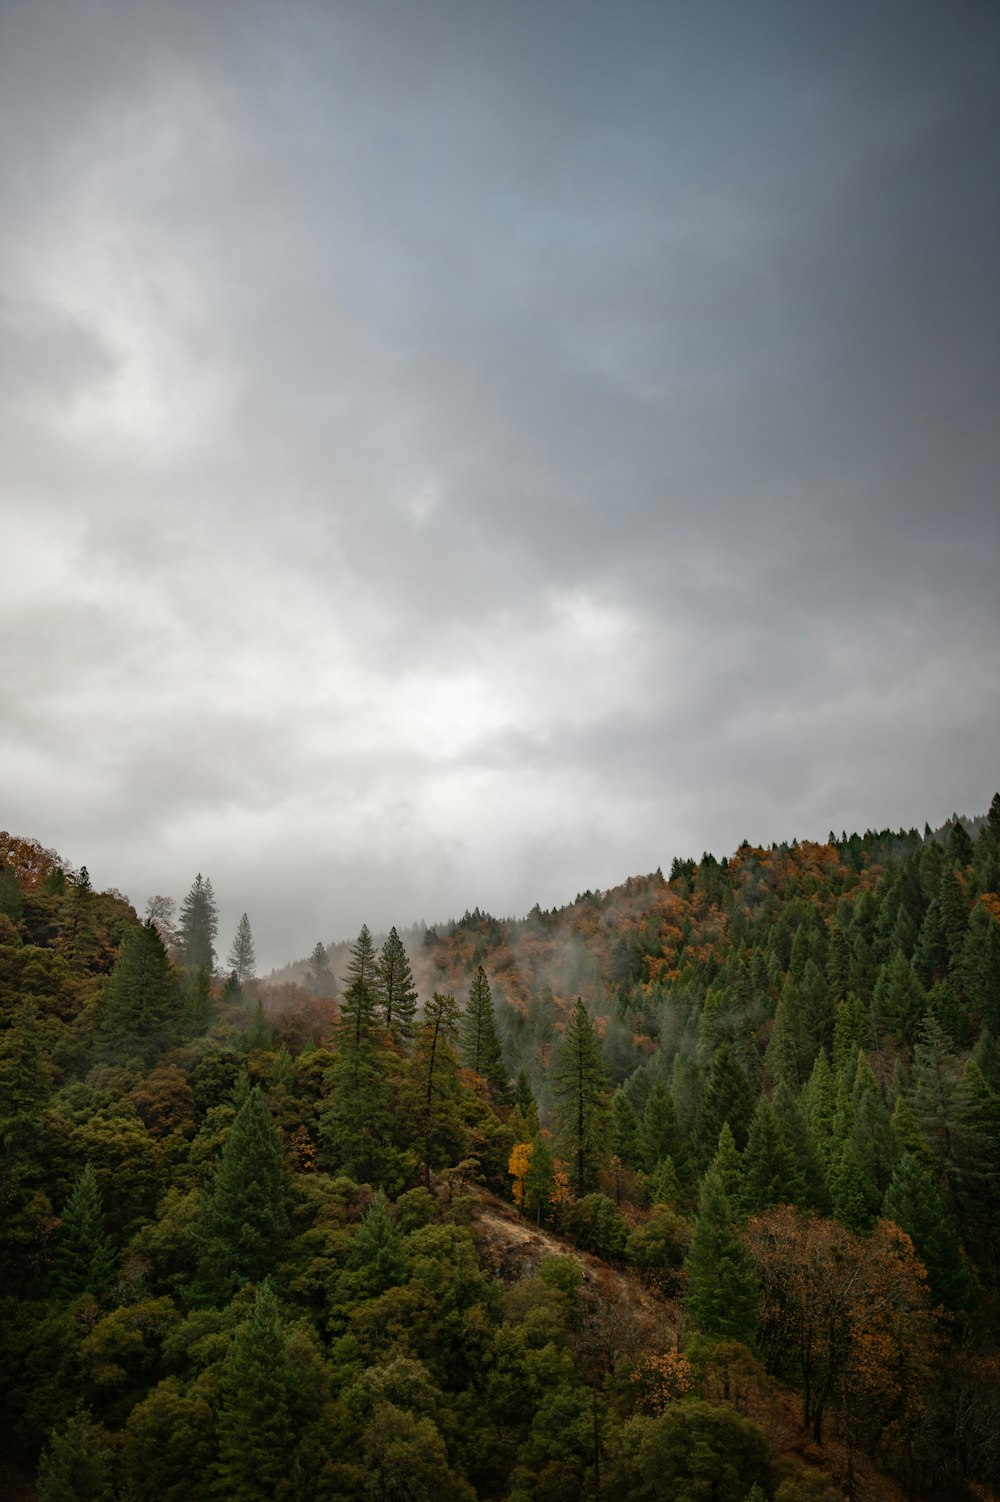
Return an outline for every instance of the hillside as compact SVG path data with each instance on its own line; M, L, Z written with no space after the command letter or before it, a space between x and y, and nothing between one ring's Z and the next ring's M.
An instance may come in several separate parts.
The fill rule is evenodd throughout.
M250 930L229 978L213 973L212 885L199 877L174 923L166 905L144 925L120 892L94 893L87 876L30 840L0 835L0 1131L3 1141L0 1334L5 1493L30 1498L504 1498L516 1502L649 1497L798 1502L845 1496L989 1497L1000 1465L1000 1190L1000 794L986 817L937 832L883 831L706 856L516 921L474 911L433 929L357 939L265 981L254 980Z

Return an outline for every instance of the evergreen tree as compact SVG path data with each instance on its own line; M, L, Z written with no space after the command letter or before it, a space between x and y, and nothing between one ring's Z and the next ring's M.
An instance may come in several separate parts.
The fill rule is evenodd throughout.
M892 1131L891 1122L876 1081L864 1053L859 1051L852 1102L852 1121L850 1137L856 1160L869 1186L869 1195L874 1205L879 1204L888 1185L897 1153L897 1145Z
M683 1179L687 1166L686 1158L671 1094L663 1080L657 1076L650 1090L639 1127L637 1142L640 1166L648 1173L652 1173L664 1157L671 1157L678 1172Z
M502 1096L509 1093L509 1079L503 1063L501 1047L497 1031L490 987L484 970L481 964L477 969L470 989L468 1005L461 1021L461 1049L463 1062L478 1077L484 1080L495 1095Z
M321 997L333 998L336 993L336 986L329 962L329 955L324 945L318 941L309 957L307 984L314 994Z
M189 968L205 970L209 975L214 973L216 955L214 945L218 929L218 913L211 881L199 872L181 907L179 930L180 951L184 964Z
M454 1050L459 1025L460 1011L453 996L435 992L425 1006L423 1019L418 1028L413 1060L413 1076L416 1087L415 1118L423 1149L425 1187L429 1188L431 1170L456 1160L461 1154L464 1136L459 1110L458 1062Z
M728 1122L738 1147L745 1146L754 1107L750 1086L729 1045L723 1043L712 1058L698 1115L699 1156L702 1163L707 1162L715 1150L723 1124Z
M640 1166L639 1144L639 1121L626 1094L620 1089L615 1092L612 1100L611 1111L610 1147L612 1152L626 1168L636 1168Z
M386 1028L398 1042L407 1043L413 1036L418 997L406 949L393 926L383 945L376 969L379 1005Z
M717 1179L731 1206L735 1206L739 1200L743 1174L743 1164L741 1155L728 1122L721 1129L716 1151L708 1172Z
M326 1150L340 1169L360 1182L375 1182L384 1165L390 1115L386 1081L386 1058L378 1025L377 958L367 925L363 925L352 951L335 1037L336 1055L327 1077L329 1093L322 1117L322 1137Z
M105 1059L124 1059L139 1055L148 1062L180 1035L183 1006L178 978L169 961L157 928L150 921L131 930L126 938L114 970L105 985L101 1001L98 1052Z
M535 1218L537 1225L547 1217L551 1204L551 1198L555 1187L554 1162L547 1135L539 1131L533 1138L529 1164L524 1177L524 1209L526 1214Z
M112 1482L109 1439L101 1427L94 1424L87 1410L80 1410L62 1426L53 1431L40 1461L37 1491L38 1502L113 1502L115 1492Z
M873 996L873 1006L880 1035L888 1031L896 1038L905 1041L912 1041L927 1004L927 997L910 963L898 949L879 972Z
M710 1171L702 1183L693 1237L686 1264L689 1280L687 1303L693 1321L702 1334L716 1340L737 1340L748 1346L753 1346L757 1325L758 1291L749 1257L735 1229L732 1208L717 1176Z
M401 1237L393 1223L385 1195L380 1189L375 1195L351 1246L348 1266L363 1272L368 1291L374 1295L403 1282L406 1269L406 1258Z
M746 1215L756 1215L776 1204L804 1205L807 1199L804 1178L796 1151L784 1135L769 1099L765 1096L758 1101L743 1158L743 1173L738 1207Z
M237 985L241 987L256 976L256 961L254 944L248 916L245 911L241 916L228 958L231 974L235 976Z
M54 1292L61 1301L70 1302L87 1292L100 1301L108 1292L114 1275L115 1255L112 1243L105 1233L105 1224L100 1195L92 1165L87 1163L63 1211L53 1277Z
M830 1172L830 1186L834 1215L839 1222L855 1233L865 1235L871 1230L878 1212L879 1198L875 1185L862 1168L853 1140L844 1143L839 1157Z
M978 1025L987 1027L992 1033L1000 1033L1000 912L996 905L988 907L985 901L980 901L972 909L959 960L959 970L962 988Z
M571 1166L571 1178L577 1196L581 1198L597 1183L607 1150L608 1090L600 1049L591 1020L582 1002L579 998L570 1019L552 1071L551 1082L556 1108L558 1136L562 1154Z
M269 1279L257 1289L253 1310L237 1331L222 1372L218 1422L219 1451L217 1492L229 1502L267 1502L292 1496L287 1480L293 1470L297 1439L296 1382L277 1298Z
M203 1214L193 1233L198 1243L200 1292L210 1298L225 1301L247 1281L259 1281L271 1271L289 1230L285 1206L286 1176L281 1144L260 1087L253 1086L237 1111L208 1189Z
M908 1152L904 1152L897 1163L882 1205L883 1216L899 1225L912 1239L917 1252L927 1270L933 1297L955 1311L968 1307L973 1297L972 1284L963 1262L958 1236L948 1218L944 1203L933 1177L925 1165Z
M40 1047L37 1012L33 1003L23 1002L15 1012L12 1027L0 1037L0 1142L7 1160L13 1163L24 1163L33 1158L40 1147L44 1129L44 1108L49 1095L49 1069Z

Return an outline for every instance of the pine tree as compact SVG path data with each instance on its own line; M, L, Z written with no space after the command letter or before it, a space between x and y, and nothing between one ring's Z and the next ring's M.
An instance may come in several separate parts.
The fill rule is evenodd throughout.
M228 959L231 974L235 976L237 985L241 987L256 976L256 961L254 944L248 916L245 911L241 916L229 954Z
M897 1163L882 1205L882 1215L901 1227L912 1239L918 1255L926 1268L933 1296L952 1310L967 1308L973 1300L973 1287L963 1262L958 1235L950 1221L937 1184L926 1166L908 1152L904 1152Z
M218 1423L219 1451L218 1472L219 1490L228 1502L270 1502L273 1498L290 1496L288 1482L296 1447L296 1385L290 1361L288 1343L275 1292L267 1279L257 1289L253 1310L237 1331L222 1373Z
M530 1159L524 1178L524 1212L535 1219L537 1224L541 1224L550 1210L553 1191L555 1187L554 1160L547 1136L539 1131L532 1141Z
M37 1011L33 1003L24 1002L15 1010L12 1027L0 1037L0 1143L9 1162L17 1164L33 1159L40 1147L44 1130L44 1109L50 1090L49 1068L40 1048Z
M336 1053L327 1077L328 1095L321 1122L322 1138L326 1151L340 1170L361 1182L375 1182L384 1164L390 1114L386 1080L386 1057L377 1017L378 996L375 951L367 925L363 925L352 951L335 1037Z
M687 1303L692 1319L701 1333L715 1340L736 1340L752 1347L757 1329L758 1290L749 1257L735 1229L732 1208L716 1174L709 1172L703 1181L693 1237L686 1264L689 1280Z
M431 1170L460 1156L464 1133L459 1114L458 1062L454 1050L459 1025L460 1011L453 996L435 992L425 1006L423 1019L418 1028L413 1060L413 1076L417 1091L415 1103L416 1129L422 1141L425 1185L429 1189Z
M148 1062L180 1036L183 1006L178 976L169 962L160 934L154 924L148 922L129 931L114 969L102 993L97 1051L104 1059L127 1059L138 1055Z
M38 1502L113 1502L115 1495L110 1464L111 1448L108 1437L102 1427L94 1424L88 1411L83 1408L52 1433L40 1460L37 1490Z
M403 1282L406 1269L406 1259L402 1239L392 1221L387 1199L380 1189L375 1195L351 1246L347 1265L364 1273L366 1286L370 1294L376 1295Z
M599 1172L605 1158L608 1118L608 1089L600 1050L591 1020L582 1001L578 999L553 1067L551 1081L555 1101L559 1142L564 1156L572 1166L572 1180L577 1196L581 1198L598 1182Z
M615 1092L611 1106L610 1148L625 1167L634 1169L640 1165L639 1150L639 1122L627 1096L620 1089Z
M708 1170L717 1179L731 1206L738 1204L743 1176L743 1160L727 1121L721 1129L715 1154Z
M383 945L376 967L379 1005L386 1028L397 1042L406 1044L413 1037L418 996L406 949L393 926Z
M286 1177L281 1144L260 1087L253 1086L239 1108L224 1145L207 1194L203 1215L194 1232L198 1244L200 1292L220 1302L227 1299L247 1281L257 1282L271 1271L289 1230L285 1205Z
M214 973L216 955L214 945L218 929L218 913L211 881L198 874L181 907L179 927L179 941L182 960L188 968L205 970L209 975Z
M53 1277L54 1292L61 1301L70 1302L87 1292L100 1301L106 1294L114 1277L115 1255L111 1241L106 1234L101 1198L92 1166L87 1163L63 1211Z
M687 1167L687 1158L681 1138L671 1093L662 1079L658 1075L650 1090L639 1126L637 1145L640 1165L647 1174L654 1172L658 1164L667 1156L672 1158L675 1168L683 1180Z
M743 1158L743 1174L738 1208L746 1215L756 1215L776 1204L804 1205L807 1197L804 1178L796 1151L785 1137L769 1099L765 1096L758 1102Z
M724 1043L717 1051L710 1065L697 1120L697 1128L700 1147L699 1156L702 1163L707 1162L714 1152L723 1123L728 1122L739 1147L745 1146L754 1107L751 1088L729 1045Z
M880 1035L887 1031L900 1040L911 1041L927 1006L927 997L910 963L898 949L886 964L881 967L873 994L873 1007Z
M501 1047L497 1031L490 987L484 970L481 964L477 969L470 989L468 1005L463 1016L461 1026L461 1049L463 1062L478 1077L485 1080L494 1095L501 1096L509 1093L509 1077L503 1063Z
M336 993L336 984L330 968L328 950L319 940L311 953L308 963L308 975L307 984L316 996L332 998Z

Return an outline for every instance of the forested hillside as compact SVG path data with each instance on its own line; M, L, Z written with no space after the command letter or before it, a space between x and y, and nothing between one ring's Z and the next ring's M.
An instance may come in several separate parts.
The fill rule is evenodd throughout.
M515 922L473 910L456 922L324 946L280 978L256 980L251 920L245 915L221 964L212 881L199 874L180 907L155 897L146 918L33 841L0 834L0 1190L3 1200L0 1308L0 1492L15 1498L319 1502L323 1499L699 1502L820 1502L838 1497L992 1498L1000 1467L1000 793L984 819L937 831L885 831L701 857Z

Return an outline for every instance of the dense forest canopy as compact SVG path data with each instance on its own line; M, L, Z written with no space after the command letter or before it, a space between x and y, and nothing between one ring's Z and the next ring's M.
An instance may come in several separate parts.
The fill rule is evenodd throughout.
M153 897L145 917L33 840L0 834L1 1491L4 1496L61 1499L452 1499L815 1502L840 1496L988 1498L1000 1470L1000 793L984 818L918 831L876 831L692 859L515 921L469 910L458 921L324 945L270 981L257 979L251 919L244 913L222 964L213 883L199 872L183 902Z

